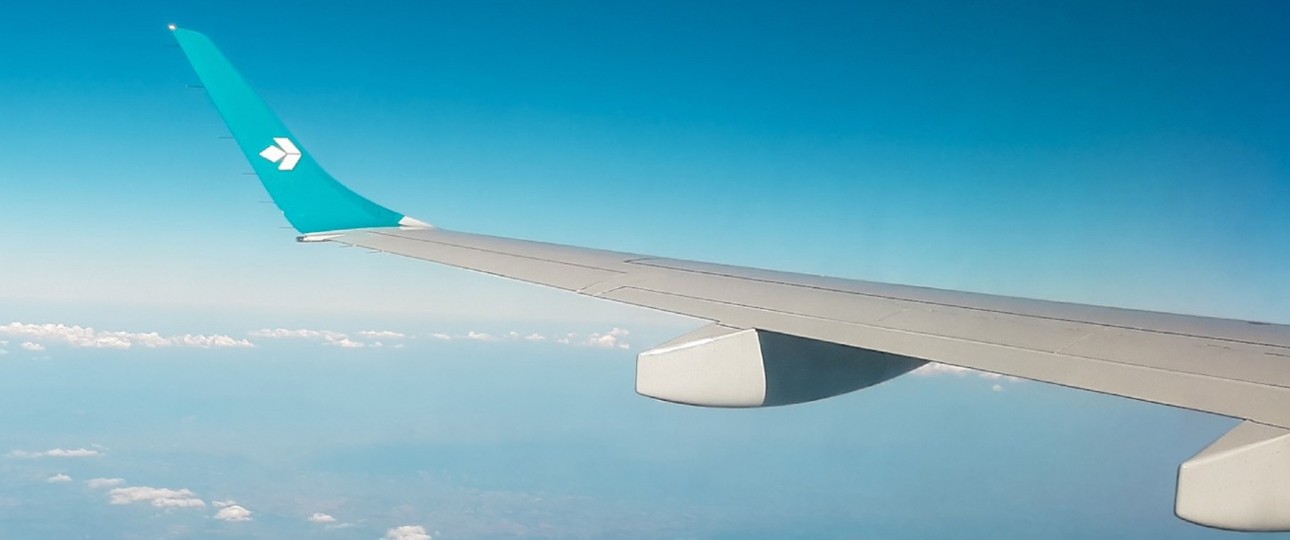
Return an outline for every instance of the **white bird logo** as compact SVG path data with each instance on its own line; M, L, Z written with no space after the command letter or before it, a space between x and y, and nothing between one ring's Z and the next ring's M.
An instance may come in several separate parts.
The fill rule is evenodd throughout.
M279 163L278 169L282 171L292 171L301 158L301 153L291 140L285 137L276 137L273 139L276 144L272 144L260 152L260 156L271 162Z

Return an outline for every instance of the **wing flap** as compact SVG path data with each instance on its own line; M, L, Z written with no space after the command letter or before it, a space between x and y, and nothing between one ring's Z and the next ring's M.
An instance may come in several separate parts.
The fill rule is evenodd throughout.
M1282 356L1286 351L1282 348L1190 336L1113 328L1107 328L1062 350L1063 353L1075 356L1130 363L1145 366L1290 388L1290 357Z

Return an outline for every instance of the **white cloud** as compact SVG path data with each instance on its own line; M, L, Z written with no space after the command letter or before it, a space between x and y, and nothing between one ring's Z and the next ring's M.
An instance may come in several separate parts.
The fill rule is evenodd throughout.
M45 346L41 344L32 342L22 342L20 347L25 350L34 352L38 352L46 350Z
M219 520L229 522L243 522L252 520L252 512L244 507L239 505L233 504L220 509L214 517Z
M217 508L222 508L234 505L237 503L233 500L213 500L212 505Z
M431 540L431 536L426 532L425 528L421 526L406 525L387 530L384 540Z
M255 346L250 341L243 339L237 339L224 335L203 335L183 334L185 335L168 338L173 345L196 348L247 348Z
M614 327L610 331L602 333L598 332L589 334L585 338L576 333L568 333L561 337L555 338L555 342L560 344L586 347L627 349L631 346L623 339L631 333L625 329Z
M473 331L469 331L464 337L467 339L479 341L494 341L497 339L491 335L486 333Z
M482 331L471 330L463 334L451 334L440 332L429 334L431 338L444 341L467 340L486 342L517 341L525 341L534 343L551 342L566 345L589 347L627 349L631 346L623 339L631 333L627 330L615 327L607 332L583 335L572 332L556 336L550 336L535 332L526 334L516 331L509 331L504 334L494 334Z
M498 341L497 337L488 333L471 330L464 334L451 335L446 333L438 332L430 334L430 338L443 341L450 341L462 339L487 342Z
M80 348L129 349L136 346L147 348L177 347L198 348L243 348L254 347L253 343L244 339L237 339L224 335L208 335L186 334L166 337L154 332L99 331L89 327L51 323L39 324L13 322L6 325L0 325L0 335L27 338L22 347L31 350L44 350L42 343L54 342Z
M329 330L291 329L278 328L276 329L262 329L249 332L248 334L253 337L257 337L279 339L317 339L332 340L345 338L346 334Z
M94 478L86 482L87 486L92 489L98 489L118 486L124 483L124 479L120 478Z
M101 455L100 451L82 448L76 449L68 449L57 448L40 452L35 452L16 450L10 452L9 456L16 458L25 458L30 459L46 457L63 457L67 458L96 457Z
M1006 388L1000 383L1007 382L1016 382L1022 380L1015 377L992 373L951 365L933 362L929 362L923 366L911 372L913 375L926 377L930 376L947 375L961 377L972 376L991 381L997 381L991 387L992 392L1002 392Z
M933 362L930 362L910 373L921 376L950 375L960 376L973 375L982 378L992 380L1001 380L1016 381L1020 380L1014 377L970 369L968 368Z
M97 450L85 449L62 449L56 448L45 452L44 455L51 457L95 457L102 454Z
M335 346L341 348L351 349L362 348L366 346L365 343L352 340L347 337L334 340L325 340L324 345Z
M945 374L961 376L972 373L978 373L974 370L952 365L933 362L930 362L912 371L912 374L922 376L932 376Z
M588 339L587 343L589 346L593 346L609 348L613 348L619 345L616 336L608 335L603 335L601 336L593 336Z
M150 502L154 507L165 508L205 508L205 502L198 498L176 498L172 499L166 498L161 499L154 499Z
M57 474L48 478L47 478L46 482L51 483L68 483L72 481L71 477L65 474Z
M366 342L353 339L346 333L329 330L295 329L276 328L278 329L262 329L249 332L249 336L276 339L300 339L319 340L325 345L348 349L371 348L380 348L385 346L380 341ZM358 333L361 337L371 339L401 339L407 336L401 333L387 330L365 330Z
M337 520L333 516L323 513L313 513L307 520L312 523L333 523Z
M191 490L185 489L178 489L158 488L142 486L114 488L108 493L111 504L121 505L139 502L146 502L157 508L198 508L206 506L205 502L195 496Z
M604 348L620 348L625 349L630 348L628 344L620 340L619 336L608 334L593 334L579 344L584 346Z
M574 333L569 333L564 337L557 340L558 343L589 347L606 348L614 348L627 349L631 347L623 338L627 336L630 332L622 328L614 327L610 331L603 333L593 333L584 338L579 338L578 334Z

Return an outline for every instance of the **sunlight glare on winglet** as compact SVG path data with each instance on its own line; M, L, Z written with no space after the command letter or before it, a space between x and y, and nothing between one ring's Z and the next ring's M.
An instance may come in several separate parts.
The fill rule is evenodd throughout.
M431 224L422 221L408 216L404 216L399 220L398 224L401 228L408 229L423 229L434 228Z

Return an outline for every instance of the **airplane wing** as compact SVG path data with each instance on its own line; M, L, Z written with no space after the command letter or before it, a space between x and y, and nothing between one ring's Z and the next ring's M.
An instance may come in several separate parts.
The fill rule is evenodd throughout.
M898 376L931 361L1238 418L1246 421L1180 467L1175 511L1184 519L1207 526L1239 530L1290 530L1290 326L1006 297L779 272L474 234L439 228L378 205L345 187L322 169L206 36L190 30L171 29L252 167L287 220L302 234L298 241L345 244L435 262L609 300L710 320L712 324L638 355L637 392L657 399L700 406L755 407L801 403L854 391Z

